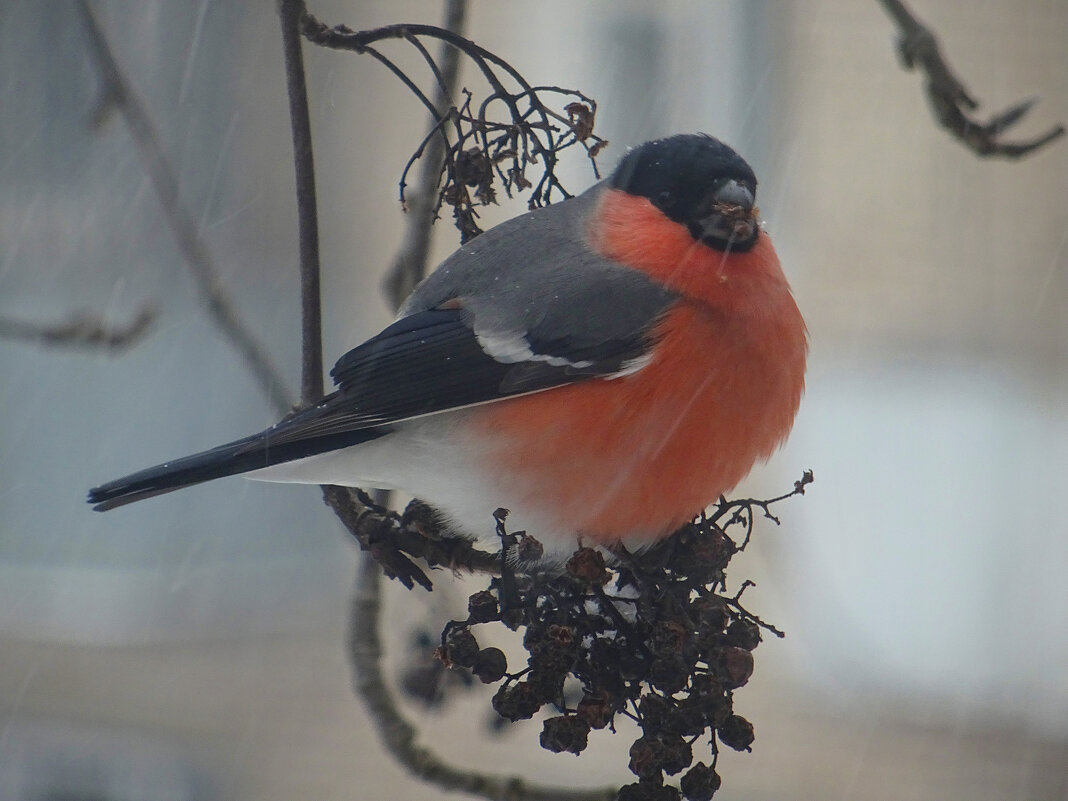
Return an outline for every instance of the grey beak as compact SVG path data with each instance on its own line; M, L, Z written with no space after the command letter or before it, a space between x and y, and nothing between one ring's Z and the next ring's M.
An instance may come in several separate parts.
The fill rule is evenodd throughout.
M758 223L755 216L755 198L753 189L731 178L708 194L705 201L705 212L691 228L694 236L712 247L722 250L746 251L755 242L758 231Z
M734 206L740 207L748 211L752 209L754 204L754 194L748 187L732 179L728 181L721 187L714 192L713 197L717 202Z

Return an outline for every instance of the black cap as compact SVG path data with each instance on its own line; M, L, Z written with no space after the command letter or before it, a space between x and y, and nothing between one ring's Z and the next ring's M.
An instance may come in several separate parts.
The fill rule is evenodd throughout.
M721 243L703 236L700 220L708 214L710 201L721 189L729 196L749 198L750 204L755 196L757 182L754 172L745 160L726 144L706 134L684 134L648 142L630 152L622 159L609 180L610 186L641 197L646 197L670 219L687 225L696 237L718 247ZM744 250L751 246L753 241L733 241L731 249Z

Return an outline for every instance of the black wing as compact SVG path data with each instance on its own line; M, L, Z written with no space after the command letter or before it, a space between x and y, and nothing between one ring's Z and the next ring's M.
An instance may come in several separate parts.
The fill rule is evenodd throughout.
M339 388L314 407L290 415L266 431L204 452L150 468L90 490L89 499L101 511L208 480L254 470L358 444L388 433L393 422L538 391L592 377L613 374L646 352L651 344L648 330L595 344L576 344L565 336L549 341L533 341L518 334L478 336L468 313L461 308L435 308L406 316L342 357L330 372ZM510 346L508 355L491 355L493 338Z
M589 345L577 345L566 337L541 342L519 333L489 334L479 337L469 313L462 308L437 308L415 313L399 320L372 339L343 356L330 372L346 405L353 410L345 425L386 423L542 390L594 376L604 376L620 371L628 361L640 357L651 345L649 333L641 330L628 337ZM512 352L506 356L495 351L494 342L507 342Z

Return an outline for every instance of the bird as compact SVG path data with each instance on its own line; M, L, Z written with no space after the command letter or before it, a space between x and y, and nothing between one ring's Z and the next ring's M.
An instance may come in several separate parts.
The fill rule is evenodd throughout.
M577 545L645 547L670 535L735 486L787 438L802 398L808 345L807 328L755 204L757 180L751 166L727 144L704 133L662 137L627 151L610 176L578 195L508 220L459 247L416 287L390 326L341 357L330 372L337 389L260 433L128 475L91 489L87 500L102 511L236 473L260 480L405 490L435 508L449 533L488 543L495 537L494 510L509 509L509 525L520 527L555 553L570 553Z

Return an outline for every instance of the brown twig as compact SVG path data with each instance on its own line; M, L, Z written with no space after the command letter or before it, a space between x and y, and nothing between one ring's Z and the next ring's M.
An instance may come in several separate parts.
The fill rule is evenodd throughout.
M420 46L425 59L435 74L436 89L433 101L436 112L432 120L425 147L421 153L421 169L415 190L408 194L406 235L398 253L383 282L383 288L388 300L395 310L399 306L425 274L436 212L437 187L447 139L434 135L447 116L449 107L455 105L453 98L459 75L460 51L450 47L441 47L440 66ZM447 0L444 28L458 33L464 30L466 0Z
M979 122L969 114L978 108L979 102L971 95L943 57L937 38L931 30L921 22L901 0L878 0L900 29L899 53L906 68L920 67L926 77L926 90L938 123L979 156L1017 159L1036 151L1065 134L1065 126L1058 124L1034 139L1016 142L1004 142L1001 137L1025 116L1038 99L1032 98L1021 102L995 115L985 123Z
M793 490L789 492L767 500L751 498L728 500L722 497L714 510L702 515L703 519L715 524L722 520L730 512L730 516L723 525L724 529L737 524L743 525L744 537L737 550L744 551L750 541L755 520L754 509L761 509L764 517L779 525L781 520L769 510L771 506L796 495L804 495L806 487L814 481L813 470L805 470L801 478L795 481Z
M299 23L306 10L303 2L280 0L279 6L293 143L296 156L294 160L298 211L302 336L301 404L311 405L323 396L324 390L321 324L321 301L317 207L313 152Z
M342 25L331 27L306 13L300 30L309 41L324 47L370 55L389 69L431 113L434 125L406 166L400 182L402 203L406 203L406 178L413 163L423 156L429 142L440 139L446 156L434 186L439 190L433 212L450 205L463 243L479 233L477 206L496 202L495 181L499 181L507 195L530 189L530 208L552 202L554 196L571 197L554 172L561 152L578 144L584 149L597 176L596 156L607 143L592 132L597 103L578 91L552 86L531 86L521 74L505 60L452 30L424 24L400 24L356 32ZM471 60L491 89L475 111L471 109L471 94L460 107L454 102L445 110L431 100L401 68L373 45L391 40L405 40L419 51L428 65L440 89L445 74L419 38L423 37L445 43ZM562 113L552 109L542 95L558 95L567 103ZM526 171L537 163L542 173L536 183L526 178ZM490 112L499 105L506 111L498 117ZM505 84L517 87L513 92Z
M274 406L283 414L292 407L291 396L280 373L272 364L264 349L241 319L224 289L213 257L201 238L192 217L180 199L177 178L165 154L147 111L125 77L87 1L81 0L77 6L85 24L93 60L102 83L100 100L93 116L98 122L114 109L120 113L141 156L146 170L185 262L192 272L213 320L240 352Z
M119 350L127 348L139 341L147 332L157 316L156 308L145 304L137 312L133 320L123 326L112 326L98 316L86 313L77 313L70 316L66 322L54 324L43 324L0 317L0 337L49 345L101 347L111 350Z

